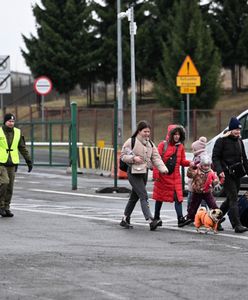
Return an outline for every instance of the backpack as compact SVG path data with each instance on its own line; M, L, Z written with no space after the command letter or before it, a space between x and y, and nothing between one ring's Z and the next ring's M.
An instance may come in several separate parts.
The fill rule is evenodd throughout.
M176 149L175 153L174 153L170 156L165 164L168 170L168 173L167 174L169 175L173 173L176 165L177 157L178 145L176 145ZM167 149L168 145L167 141L164 141L164 145L163 150L161 156L162 160L163 158L163 156Z
M127 172L128 168L128 164L122 161L120 157L119 162L119 169L124 172ZM135 144L136 137L132 137L131 140L131 149L133 149ZM153 148L153 143L149 140L150 143Z
M121 160L121 157L119 160L119 169L124 172L127 172L128 168L128 164ZM133 137L131 139L131 149L133 149L135 144L135 139L137 138Z

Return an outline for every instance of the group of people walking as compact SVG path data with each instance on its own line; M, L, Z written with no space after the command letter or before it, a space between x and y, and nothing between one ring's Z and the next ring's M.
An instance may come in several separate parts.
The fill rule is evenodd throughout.
M184 144L185 136L185 129L180 125L172 124L168 126L168 130L165 139L156 147L154 143L150 140L151 126L148 122L144 120L139 122L133 136L124 143L121 153L121 160L128 164L127 176L132 188L120 225L125 228L132 228L131 221L131 215L139 199L140 201L143 214L150 226L150 230L156 230L157 226L162 226L162 221L160 214L163 202L174 202L178 223L178 227L183 227L193 222L196 213L200 205L206 206L210 209L218 208L212 192L214 187L218 187L223 184L226 195L226 200L221 204L220 208L224 215L228 213L231 223L236 233L242 233L248 230L248 228L243 226L240 221L238 202L238 195L240 187L240 178L248 173L248 163L243 143L240 135L242 126L236 117L232 117L229 123L228 129L222 137L218 138L215 143L211 159L206 150L207 138L201 137L192 144L192 151L194 156L192 161L186 159ZM184 217L182 205L183 200L182 179L180 172L180 166L189 167L187 172L189 191L187 201L187 213ZM148 175L148 170L152 170L154 183L152 199L156 201L154 215L150 211L149 201L146 186ZM224 216L218 225L218 231L223 230L221 223L225 220ZM132 145L133 138L136 142Z
M121 153L121 160L128 164L127 176L132 188L120 225L125 228L131 228L131 216L136 204L140 200L142 212L152 231L163 224L160 215L163 202L174 203L179 228L194 222L195 215L200 205L206 206L210 209L218 208L212 193L213 187L222 184L227 198L220 206L223 216L227 214L236 233L242 233L248 230L241 224L238 205L238 195L240 187L240 178L248 174L248 162L241 136L241 125L237 117L231 117L228 129L215 143L211 159L206 151L207 138L203 137L192 143L192 151L194 156L192 161L186 159L184 144L185 138L185 131L182 125L169 124L165 140L159 143L158 147L150 140L151 126L147 121L140 121L135 132L123 145ZM9 113L4 116L3 124L0 130L0 217L13 217L10 207L14 184L15 174L19 161L19 152L23 155L28 167L28 173L33 169L32 161L25 145L25 141L20 129L15 127L15 116ZM179 166L188 167L187 175L189 179L188 186L187 213L184 217L182 204L183 200L182 179ZM156 201L154 214L151 213L146 185L148 177L148 170L153 170L153 178L154 182L152 198ZM218 225L218 230L222 230L221 221Z

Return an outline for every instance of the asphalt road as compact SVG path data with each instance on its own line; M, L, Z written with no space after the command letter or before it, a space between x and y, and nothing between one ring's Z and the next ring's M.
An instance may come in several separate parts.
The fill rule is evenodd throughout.
M101 194L94 192L99 188L113 186L113 179L98 176L78 175L78 190L71 191L71 177L62 169L34 168L31 174L26 172L27 167L20 167L17 174L12 206L15 218L0 218L1 233L0 258L1 265L0 280L0 299L20 300L27 299L54 299L58 300L91 299L103 300L110 299L122 300L127 299L218 299L247 299L247 283L248 233L235 234L231 228L229 221L223 223L225 231L218 234L197 234L192 226L180 229L177 226L176 215L172 204L164 204L162 217L164 225L155 232L151 232L143 217L138 204L131 219L135 229L122 229L119 224L129 194ZM119 185L128 187L128 181L118 181ZM148 190L152 191L152 181L148 182ZM152 211L155 203L150 200Z

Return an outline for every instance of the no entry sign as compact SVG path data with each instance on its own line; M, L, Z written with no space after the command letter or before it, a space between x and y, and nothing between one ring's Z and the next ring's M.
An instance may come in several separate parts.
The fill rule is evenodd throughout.
M46 95L50 93L52 89L52 84L51 80L47 77L46 76L42 76L38 78L37 78L34 83L34 89L37 94L42 95Z

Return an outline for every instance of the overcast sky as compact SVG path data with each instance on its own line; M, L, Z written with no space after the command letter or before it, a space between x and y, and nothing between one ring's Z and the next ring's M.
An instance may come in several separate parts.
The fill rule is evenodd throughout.
M1 0L0 5L1 12L0 23L0 55L10 55L10 65L11 71L30 72L28 67L27 67L23 58L22 57L20 49L25 47L22 38L21 33L29 37L31 32L35 34L35 20L32 13L32 4L41 2L38 0Z
M35 34L35 19L32 13L32 6L36 3L40 4L40 0L0 0L1 17L0 18L0 55L10 55L10 65L11 71L30 72L29 68L26 65L21 53L20 49L25 47L21 34L30 37L31 33Z

